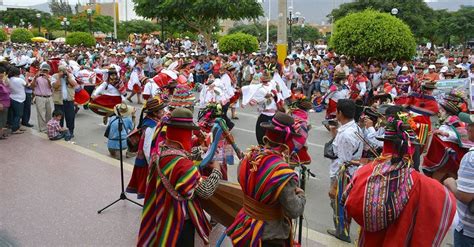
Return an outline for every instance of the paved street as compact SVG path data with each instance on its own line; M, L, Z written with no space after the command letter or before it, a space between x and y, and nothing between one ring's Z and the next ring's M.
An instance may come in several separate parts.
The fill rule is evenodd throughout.
M103 136L106 127L102 124L102 118L89 111L81 109L77 115L76 122L75 138L72 143L47 141L45 135L33 131L20 135L11 136L8 141L0 141L0 164L4 165L0 178L0 236L0 246L62 246L66 245L109 246L134 246L139 224L140 209L133 204L121 202L106 211L101 215L97 215L96 211L118 197L120 188L119 162L109 157L106 146L106 140ZM313 159L310 169L317 176L308 181L306 192L307 202L305 211L306 223L304 246L349 246L325 234L327 229L332 227L332 215L327 194L329 181L328 176L328 160L323 158L323 145L329 138L329 134L321 124L324 115L320 113L311 113L312 128L309 139L309 151ZM254 129L257 115L254 109L239 109L235 127L233 133L237 140L238 146L243 149L256 144ZM134 158L125 160L125 179L127 184L131 173ZM236 166L229 168L230 180L236 181ZM222 233L222 228L218 228L213 231L212 237L214 241ZM359 228L353 223L351 236L354 240ZM34 109L30 122L36 125L36 117ZM449 233L446 242L451 242L452 237Z

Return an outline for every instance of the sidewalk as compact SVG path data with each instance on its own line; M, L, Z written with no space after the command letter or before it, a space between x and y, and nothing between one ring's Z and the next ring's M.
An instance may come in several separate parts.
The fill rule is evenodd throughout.
M120 193L120 176L119 161L64 141L51 142L42 134L28 132L23 134L11 136L8 140L0 141L0 246L135 246L140 220L141 208L131 203L124 201L119 202L99 215L97 211L118 198ZM320 236L313 237L315 232L310 230L313 234L309 234L311 239L304 241L304 246L339 246L339 241L330 244L324 239L315 242ZM215 246L215 242L223 232L223 227L217 227L211 234L211 246ZM130 178L132 166L126 162L124 171L125 187ZM130 194L130 199L136 200L134 196Z

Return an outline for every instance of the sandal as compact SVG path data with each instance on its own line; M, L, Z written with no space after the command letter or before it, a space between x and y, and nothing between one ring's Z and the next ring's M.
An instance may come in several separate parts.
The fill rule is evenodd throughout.
M12 132L12 134L23 134L24 132L20 130L15 130L17 131Z

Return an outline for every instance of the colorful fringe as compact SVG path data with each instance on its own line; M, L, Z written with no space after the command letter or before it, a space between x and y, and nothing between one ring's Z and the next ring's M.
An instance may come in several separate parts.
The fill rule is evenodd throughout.
M282 158L280 153L256 147L252 149L248 155L242 160L239 172L238 180L244 194L264 204L271 205L278 203L280 193L286 184L292 179L298 180L296 174ZM245 213L244 209L241 209L233 223L227 230L227 234L232 240L233 245L238 247L249 246L255 247L262 245L262 236L265 225L265 221L255 219Z
M191 160L188 160L180 150L168 149L164 150L153 157L147 180L147 187L138 241L137 246L176 246L178 239L179 239L186 216L190 218L196 228L196 230L206 244L209 242L209 234L211 227L198 201L192 200L193 192L197 185L201 177L197 169L193 164ZM157 173L157 169L161 169L164 176L167 177L174 189L187 200L181 201L175 200L167 191Z
M338 172L336 179L336 194L335 209L336 219L335 217L336 232L343 233L344 236L349 236L350 227L351 219L348 217L344 208L344 194L346 187L351 183L352 176L350 172L349 167L354 165L345 163L341 166Z

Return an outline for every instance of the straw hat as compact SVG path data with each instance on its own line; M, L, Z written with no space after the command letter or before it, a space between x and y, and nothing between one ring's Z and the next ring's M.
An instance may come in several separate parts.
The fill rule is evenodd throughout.
M128 106L126 103L119 103L121 104L117 104L114 108L114 113L116 116L127 117L129 116L133 113L134 109L132 106Z

